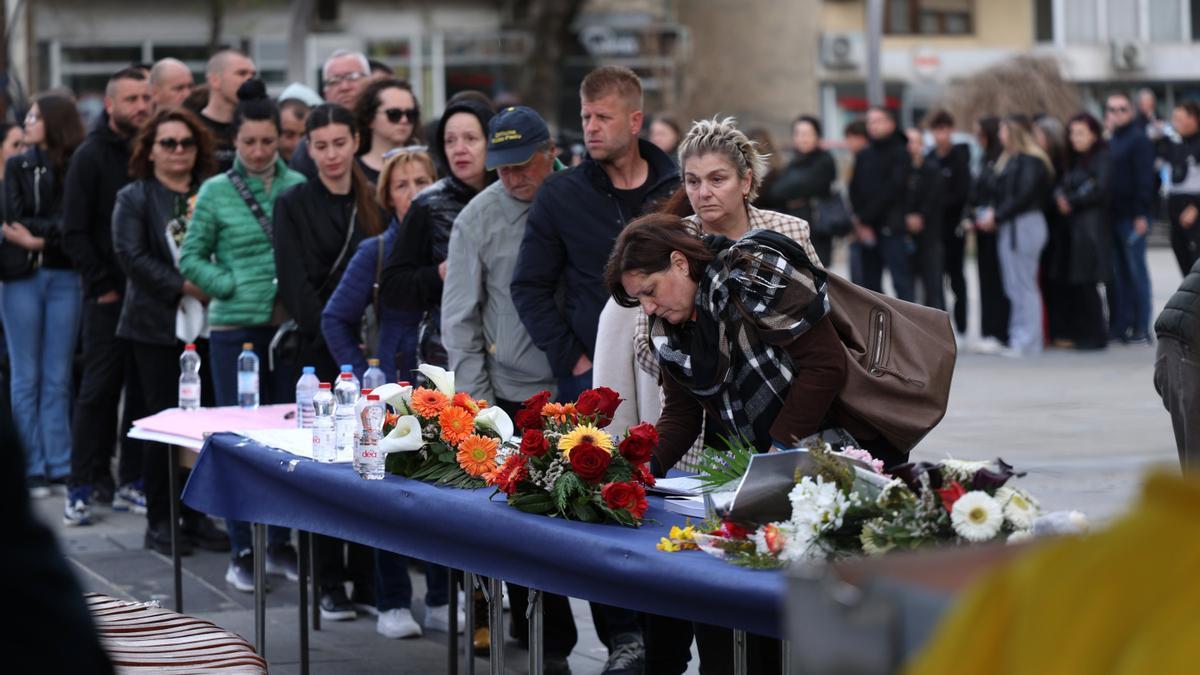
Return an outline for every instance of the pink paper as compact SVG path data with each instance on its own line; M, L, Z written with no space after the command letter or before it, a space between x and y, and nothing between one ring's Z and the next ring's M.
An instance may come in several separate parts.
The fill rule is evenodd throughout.
M143 430L201 440L213 433L241 430L287 428L295 426L294 414L296 409L294 404L274 404L252 409L243 409L237 406L209 408L185 411L175 408L162 411L154 415L135 421L133 425ZM289 413L294 415L290 418L284 418Z

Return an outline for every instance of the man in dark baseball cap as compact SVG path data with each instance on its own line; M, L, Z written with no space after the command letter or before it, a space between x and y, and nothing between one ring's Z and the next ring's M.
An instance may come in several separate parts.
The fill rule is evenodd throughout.
M529 161L535 152L550 140L549 128L543 118L533 109L523 106L504 108L493 117L488 126L488 140L486 166L489 171L507 165L522 165Z

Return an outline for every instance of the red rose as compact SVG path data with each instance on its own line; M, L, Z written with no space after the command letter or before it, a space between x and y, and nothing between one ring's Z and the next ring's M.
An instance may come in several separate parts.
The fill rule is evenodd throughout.
M647 464L644 463L635 465L634 470L634 478L643 485L650 486L654 486L656 481Z
M948 512L951 511L954 504L959 498L963 496L966 492L962 485L957 481L953 481L948 486L935 490L940 497L944 507Z
M537 429L543 428L544 421L541 413L542 409L550 400L550 393L546 391L542 391L526 400L523 404L522 410L518 411L515 417L515 424L518 430Z
M748 530L730 521L723 521L722 526L712 533L731 539L746 539L750 534Z
M597 387L599 388L585 390L578 398L575 406L577 411L584 416L597 416L597 426L604 428L611 422L617 408L622 400L617 392L607 387Z
M620 444L620 453L632 464L641 464L649 461L653 454L653 450L658 446L658 435L655 427L651 424L643 422L629 429L626 437Z
M569 460L573 471L583 480L594 483L602 478L607 470L611 460L609 453L603 449L591 443L582 442L572 448L569 453Z
M549 450L549 444L539 429L527 429L523 434L520 447L520 451L522 455L530 457L538 457L543 455Z
M640 519L648 507L648 503L646 499L644 489L634 481L617 483L608 483L601 488L601 495L610 509L627 511L636 518Z

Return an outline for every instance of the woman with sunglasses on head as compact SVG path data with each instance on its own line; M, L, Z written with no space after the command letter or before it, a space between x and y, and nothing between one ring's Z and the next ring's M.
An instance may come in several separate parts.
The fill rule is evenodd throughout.
M288 168L279 157L280 116L277 106L267 97L265 84L260 80L248 80L238 90L239 101L233 118L236 155L232 169L208 179L200 188L180 254L180 272L209 296L210 352L209 367L213 378L214 400L219 407L237 405L236 361L245 343L251 343L262 364L269 364L268 344L287 314L277 296L275 260L271 235L271 216L279 194L306 181L303 175ZM250 523L241 521L227 521L233 557L226 573L225 581L241 592L254 591ZM268 528L267 572L298 578L296 553L290 544L290 530L273 526ZM265 404L292 401L296 377L260 367L260 401Z
M360 134L359 162L370 183L377 184L383 167L385 154L418 141L420 133L420 109L410 84L404 80L393 78L385 78L371 82L358 99L353 112Z
M55 94L37 97L24 121L24 141L28 150L7 160L4 181L7 221L1 226L4 240L0 247L0 271L4 283L0 287L0 305L12 372L10 385L11 399L24 404L13 406L13 417L25 451L27 478L34 496L49 496L48 483L64 483L70 471L71 442L61 429L69 418L72 365L82 307L80 276L61 247L62 185L70 158L84 137L84 127L72 100Z
M129 172L137 179L118 192L113 217L114 255L127 276L116 335L133 343L133 375L139 379L145 412L154 413L177 405L177 381L168 374L175 372L183 346L207 335L203 305L209 298L199 287L184 278L178 269L180 246L187 232L193 199L200 184L216 170L212 137L199 117L183 109L161 109L134 137ZM172 552L166 453L145 452L142 471L147 510L147 525L144 546L168 556ZM192 513L184 516L190 536L178 540L185 554L194 545L211 550L228 551L230 540L202 515Z

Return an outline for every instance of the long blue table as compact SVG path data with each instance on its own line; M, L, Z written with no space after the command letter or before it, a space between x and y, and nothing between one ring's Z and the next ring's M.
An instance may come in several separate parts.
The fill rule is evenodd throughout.
M645 524L640 528L581 523L523 513L510 507L490 489L466 490L443 488L390 475L383 481L363 481L348 464L323 464L268 447L234 434L223 433L210 436L196 462L183 494L184 503L202 512L232 519L283 526L337 537L548 592L780 638L783 634L783 606L787 594L782 573L739 568L697 551L667 554L654 547L673 525L682 525L685 518L664 509L662 498L650 497Z

